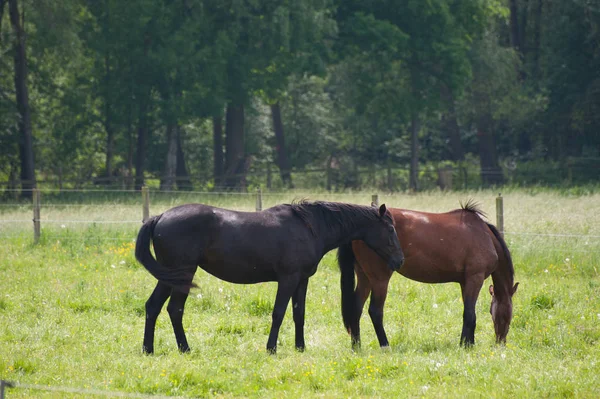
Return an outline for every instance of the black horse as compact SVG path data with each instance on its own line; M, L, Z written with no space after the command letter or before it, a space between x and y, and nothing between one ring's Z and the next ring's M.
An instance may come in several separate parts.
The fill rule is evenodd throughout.
M314 274L322 257L329 251L353 240L362 240L386 261L391 270L399 270L404 260L391 215L383 204L380 208L329 202L301 202L292 204L279 205L260 212L240 212L222 209L200 204L189 204L176 207L146 221L138 234L135 253L139 262L159 281L146 304L146 319L143 349L146 353L154 352L154 333L156 320L166 300L171 297L167 308L173 327L179 350L186 353L189 349L182 323L183 311L190 288L196 285L191 281L198 266L222 280L242 284L276 281L278 286L272 317L272 323L266 350L275 354L278 335L290 298L293 303L293 317L295 325L295 346L300 352L305 348L304 333L305 299L309 277ZM151 239L153 243L156 259L150 254Z

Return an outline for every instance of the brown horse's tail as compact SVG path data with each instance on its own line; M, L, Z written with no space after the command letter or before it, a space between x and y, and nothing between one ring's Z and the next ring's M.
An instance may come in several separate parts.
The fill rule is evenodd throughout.
M514 274L514 268L511 255L506 243L504 239L500 233L495 226L489 223L486 223L489 228L501 246L506 259L506 260L510 275L513 276Z
M154 257L150 251L150 244L154 234L154 229L156 224L162 215L158 215L150 218L143 224L138 234L136 242L135 253L136 259L158 280L181 291L188 292L190 288L195 286L191 281L189 273L176 269L168 268L160 264Z
M343 321L346 329L351 333L351 327L357 316L356 296L354 295L355 285L355 274L354 270L355 256L352 247L352 243L349 242L339 247L337 255L338 263L341 273L341 304Z

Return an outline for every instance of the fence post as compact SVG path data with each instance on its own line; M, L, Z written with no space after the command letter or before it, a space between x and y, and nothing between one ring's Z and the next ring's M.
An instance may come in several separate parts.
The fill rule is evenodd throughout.
M150 207L149 200L149 190L147 186L142 186L141 190L143 203L143 218L142 222L145 222L149 217L149 205Z
M259 187L257 188L256 197L256 211L262 211L262 195L261 188Z
M0 380L0 399L5 399L5 387L8 388L10 388L14 386L11 382L3 380Z
M499 193L497 198L496 199L496 226L501 235L504 236L504 225L503 204L503 199L501 195L501 193Z
M371 206L378 207L379 205L379 199L378 194L374 194L372 195Z
M40 214L40 203L41 205L40 197L40 193L39 189L35 188L32 190L33 210L33 214L34 236L34 244L37 244L39 242L41 233Z

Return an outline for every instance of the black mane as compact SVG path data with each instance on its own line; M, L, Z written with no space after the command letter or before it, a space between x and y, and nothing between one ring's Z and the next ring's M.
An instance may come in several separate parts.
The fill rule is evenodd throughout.
M356 219L352 216L360 216L361 219L376 220L380 217L377 208L343 203L320 201L311 202L303 199L288 204L292 210L306 225L311 231L314 236L318 234L313 225L314 221L313 216L318 220L322 220L328 228L338 226L347 231L356 228Z

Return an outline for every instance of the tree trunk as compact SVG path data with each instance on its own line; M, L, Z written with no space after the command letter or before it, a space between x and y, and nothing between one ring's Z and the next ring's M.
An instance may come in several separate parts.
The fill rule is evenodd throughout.
M496 148L495 138L493 133L492 118L488 111L483 111L477 121L477 133L479 144L480 166L481 179L483 186L488 187L492 185L501 185L504 181L503 174L499 164Z
M166 156L165 167L161 181L161 185L160 189L164 191L170 191L174 189L175 185L177 161L177 125L169 123L166 130L167 136L167 152Z
M114 143L114 132L112 124L111 105L111 88L110 53L107 46L104 59L105 73L105 91L104 95L105 107L105 130L107 135L106 142L106 155L105 166L107 179L107 183L110 184L113 176L113 165ZM104 24L104 29L105 41L109 36L110 17L108 1L105 1L106 13Z
M19 15L17 0L9 0L9 11L11 24L15 35L14 42L14 63L15 71L14 78L16 95L17 107L19 115L18 128L20 135L19 148L21 163L21 181L22 197L32 198L32 189L36 187L33 150L33 141L31 125L31 118L28 95L26 54L24 24L23 25L24 17Z
M410 168L409 189L413 191L418 191L418 157L419 159L418 150L418 135L420 128L420 121L416 111L413 110L411 120L411 159Z
M212 120L213 124L213 149L214 155L213 170L214 186L218 188L224 184L223 179L224 172L223 157L223 143L222 120L222 116L221 115L217 116L214 116Z
M226 178L225 185L229 188L234 188L241 189L245 178L246 167L244 145L244 107L240 105L229 104L227 108L226 117L226 141L225 174Z
M137 137L137 146L135 166L135 189L140 191L144 183L145 160L146 156L146 143L148 131L147 122L148 115L146 115L146 105L142 104L140 107L140 113L138 122ZM142 99L142 101L147 101L147 99Z
M533 39L533 70L532 74L535 82L540 82L540 72L539 63L541 48L540 50L541 36L541 24L543 5L543 0L537 0L534 16Z
M0 0L0 32L2 32L2 24L4 12L5 4L6 4L6 0ZM0 36L0 44L1 42L1 34Z
M442 116L442 125L448 136L453 160L457 162L464 160L465 154L460 135L460 129L458 123L456 113L455 102L452 91L445 85L441 84L441 92L442 98L447 107L447 113Z
M521 16L521 20L519 24L519 39L521 46L521 51L524 59L527 54L528 50L527 41L527 27L529 11L529 0L523 0L522 7Z
M280 175L284 185L290 188L294 187L292 182L289 161L287 151L285 146L284 129L281 116L281 111L279 102L271 105L273 124L276 141L277 163L280 170Z
M190 190L193 188L186 165L183 151L182 140L183 130L181 126L178 126L176 137L177 141L177 162L176 169L177 183L178 189Z
M518 9L517 0L509 0L510 18L510 38L511 46L515 49L520 52L521 50L521 45L522 45L519 33L518 14Z
M129 103L128 109L127 132L128 147L127 156L127 172L126 183L127 189L131 190L134 189L134 183L133 179L134 171L134 140L133 136L132 115L132 108L130 100Z

